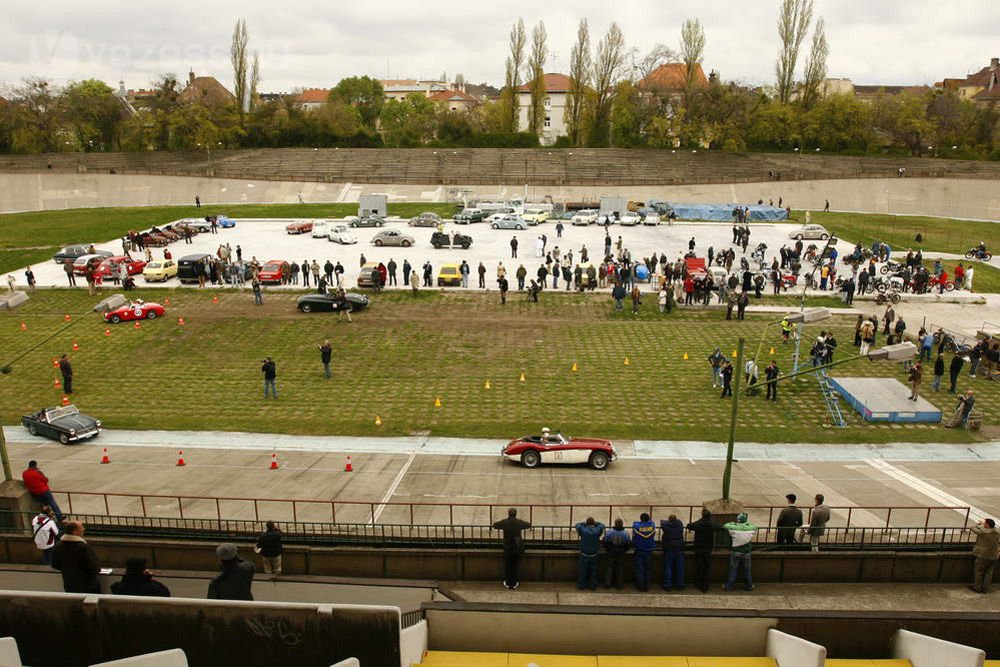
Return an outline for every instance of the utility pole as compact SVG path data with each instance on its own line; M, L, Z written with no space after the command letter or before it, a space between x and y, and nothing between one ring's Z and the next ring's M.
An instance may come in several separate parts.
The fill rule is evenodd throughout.
M738 343L736 363L734 370L734 384L732 400L731 420L726 462L723 479L723 500L730 500L730 493L732 469L738 414L738 409L740 394L740 379L743 373L743 358L745 339L740 337Z

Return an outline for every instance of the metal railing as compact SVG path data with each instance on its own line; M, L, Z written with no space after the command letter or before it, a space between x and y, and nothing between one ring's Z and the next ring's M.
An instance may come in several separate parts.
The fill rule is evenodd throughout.
M163 518L300 522L429 525L466 525L489 524L506 516L508 508L516 508L521 517L532 523L570 526L590 516L609 525L617 518L629 519L645 512L658 519L674 514L688 523L700 517L701 505L648 504L644 503L612 504L435 503L194 496L185 495L55 491L56 500L68 514L95 514ZM833 521L846 528L861 527L891 527L894 522L903 525L930 527L969 527L971 508L967 506L830 506ZM784 506L746 506L746 510L760 525L773 525ZM811 514L811 508L802 508L807 524Z
M434 525L293 522L282 524L283 540L289 544L336 546L362 546L392 548L429 548L496 549L502 547L502 534L488 525ZM86 525L88 534L113 537L253 542L265 528L264 522L256 520L203 519L156 517L114 516L95 514L82 514L75 517ZM835 548L845 550L907 549L914 550L970 549L976 538L969 527L842 527L826 527L821 540L825 549ZM577 550L579 541L574 525L537 525L523 533L527 547L563 550ZM776 545L779 529L773 526L760 526L754 540L754 549L808 549L808 537L799 535L806 543L799 546L780 547ZM0 524L29 526L34 513L0 510ZM724 546L725 531L720 531L720 546ZM30 528L20 531L30 538Z

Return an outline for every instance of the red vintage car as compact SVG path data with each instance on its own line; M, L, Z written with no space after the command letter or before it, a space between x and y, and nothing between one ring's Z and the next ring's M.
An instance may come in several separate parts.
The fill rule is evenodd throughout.
M286 226L286 232L291 235L307 233L311 233L313 228L313 222L309 221L299 221Z
M103 317L106 322L117 323L124 321L129 321L145 319L154 319L158 317L162 317L165 313L164 307L158 303L135 300L117 309L104 313Z
M281 284L283 272L287 274L289 270L289 263L283 260L270 260L258 271L258 279L263 284L268 283Z
M136 259L126 256L113 256L104 260L98 267L95 273L104 279L108 279L120 273L120 268L123 263L126 267L128 275L135 275L141 273L145 267L146 263L144 260Z
M572 464L587 464L595 470L605 470L609 463L617 459L617 453L611 440L588 438L570 438L558 432L554 434L543 428L542 434L525 436L512 441L501 450L501 455L511 460L517 461L527 468L534 468L543 463Z

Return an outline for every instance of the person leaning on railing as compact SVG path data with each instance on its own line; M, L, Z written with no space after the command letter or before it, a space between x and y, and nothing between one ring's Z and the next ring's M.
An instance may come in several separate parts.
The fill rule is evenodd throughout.
M974 563L974 583L968 587L975 592L982 594L988 593L990 583L992 582L994 569L1000 552L1000 532L997 528L994 520L989 517L976 523L970 530L976 535L976 542L973 549Z

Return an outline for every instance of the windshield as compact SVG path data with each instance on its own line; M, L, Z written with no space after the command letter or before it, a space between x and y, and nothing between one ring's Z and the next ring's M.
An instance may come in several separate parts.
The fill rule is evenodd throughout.
M280 269L280 265L276 263L267 263L263 268L263 270L270 271L276 271Z
M45 411L45 415L48 421L52 421L64 417L78 415L79 413L78 409L73 405L52 408Z
M163 265L159 262L150 262L147 266L150 268L159 268Z

